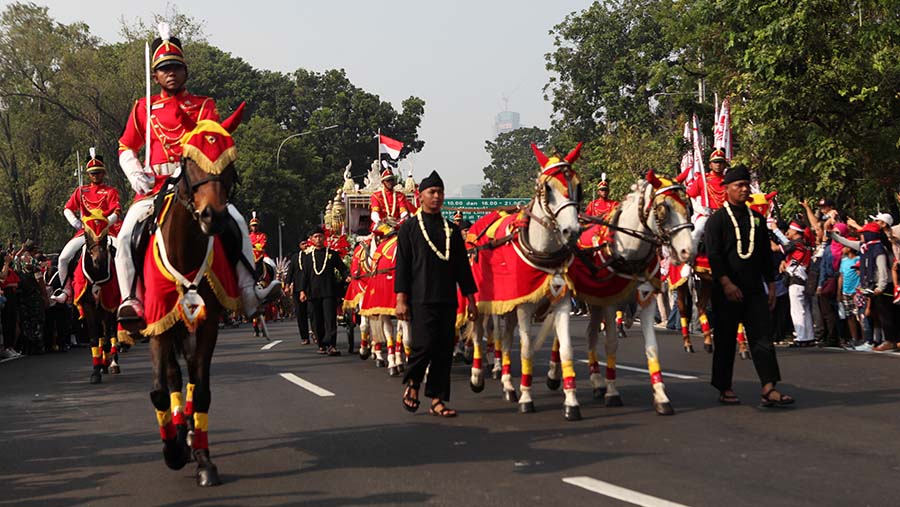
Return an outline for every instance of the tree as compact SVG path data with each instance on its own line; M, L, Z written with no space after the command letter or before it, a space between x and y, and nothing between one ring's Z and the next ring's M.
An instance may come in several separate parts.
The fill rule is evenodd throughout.
M487 141L484 146L491 158L491 163L483 169L486 182L482 190L482 196L487 197L514 198L534 195L536 177L540 174L540 167L530 146L533 142L544 150L550 143L550 134L547 130L536 127L522 127L509 132L499 134L494 141Z

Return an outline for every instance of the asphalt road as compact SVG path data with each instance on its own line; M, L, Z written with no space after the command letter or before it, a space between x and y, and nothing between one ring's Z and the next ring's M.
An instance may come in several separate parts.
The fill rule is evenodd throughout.
M204 490L195 485L193 464L173 473L162 462L154 413L149 401L150 377L148 348L141 344L122 356L122 375L105 377L101 385L89 386L90 358L86 349L0 363L0 505L47 507L77 505L122 506L467 505L666 505L665 501L694 506L851 505L897 505L894 485L900 477L900 389L897 382L900 356L808 349L779 349L784 390L799 399L795 409L758 409L758 385L750 362L737 360L735 389L745 404L735 407L719 406L709 382L710 355L682 353L679 338L669 331L660 333L662 370L696 378L666 378L667 391L678 413L666 418L652 412L648 374L620 369L619 384L626 406L610 409L592 399L586 364L576 366L584 421L567 423L562 416L562 395L543 386L548 347L537 356L533 394L538 413L523 415L500 397L499 383L488 378L486 391L476 395L468 389L468 368L455 365L452 406L461 412L454 420L428 416L426 403L415 416L401 409L401 382L355 356L332 358L315 355L314 346L300 346L294 322L271 324L272 339L284 341L269 348L247 328L222 331L213 365L213 400L210 415L210 449L225 484ZM644 369L643 347L636 328L619 346L619 364ZM281 374L291 374L334 395L324 397L285 379ZM574 319L575 336L583 336L584 319ZM583 339L578 338L579 357L584 359Z

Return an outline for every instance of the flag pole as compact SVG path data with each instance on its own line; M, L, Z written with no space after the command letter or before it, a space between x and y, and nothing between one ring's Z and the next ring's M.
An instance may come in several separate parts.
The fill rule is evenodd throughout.
M151 111L151 91L150 74L151 70L150 65L150 54L149 43L145 42L145 88L146 110L145 141L145 162L144 167L145 173L150 174L151 156L151 125L150 121Z

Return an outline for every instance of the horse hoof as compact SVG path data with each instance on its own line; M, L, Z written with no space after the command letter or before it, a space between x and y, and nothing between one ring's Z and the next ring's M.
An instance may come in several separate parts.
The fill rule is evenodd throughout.
M470 381L470 387L473 392L478 393L482 392L485 388L485 384L483 380L482 380L478 383L474 383Z
M693 346L691 345L685 345L684 348L685 352L692 353L694 353L695 352Z
M566 405L564 412L564 416L566 420L571 422L574 421L578 421L582 420L581 410L579 406L570 406Z
M670 402L660 403L654 403L654 407L657 414L665 416L674 415L675 411Z
M505 401L512 403L518 402L518 395L516 391L514 390L509 391L505 389L503 393Z
M529 402L520 403L519 406L519 412L523 414L531 413L535 413L536 412L535 407L533 402L529 401Z
M553 378L547 377L546 383L548 388L551 390L555 391L559 388L561 384L561 380L557 378Z
M365 349L361 349L359 352L359 356L361 360L366 360L370 357L371 351L371 350L367 348Z
M89 380L90 384L100 384L102 381L102 377L100 372L95 372L94 371L91 375Z
M398 370L396 366L391 366L393 367L388 368L388 372L389 376L394 377L399 376L399 374Z
M163 448L164 461L167 467L172 470L180 470L187 464L187 457L184 446L178 444L177 440L173 440L170 442L165 440Z
M491 373L491 375L492 379L497 380L499 380L501 377L501 371L497 370L493 370Z
M605 407L622 407L623 403L622 399L620 395L615 395L611 396L605 396Z
M747 360L751 359L751 355L750 355L749 351L741 351L740 354L740 358L743 360Z
M376 367L379 368L383 368L387 366L387 361L383 359L376 359L375 364Z
M713 353L713 345L711 344L704 344L704 350L708 353Z
M120 368L118 365L114 365L109 368L111 374L120 374L121 372Z
M221 484L221 480L218 473L217 468L214 464L211 463L204 467L198 467L197 472L197 484L201 487L207 487L216 486Z
M598 387L593 389L593 395L594 399L599 399L604 398L606 393L606 389L602 387Z

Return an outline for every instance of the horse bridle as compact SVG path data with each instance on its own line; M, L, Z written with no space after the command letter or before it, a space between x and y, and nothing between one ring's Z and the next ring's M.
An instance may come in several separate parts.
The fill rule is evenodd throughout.
M562 237L557 218L562 211L570 206L579 207L578 199L573 200L570 196L576 194L575 189L572 188L574 172L568 164L563 163L542 174L538 181L536 197L519 210L531 221L534 221L556 236L557 241L562 245L560 249L548 253L538 252L530 243L527 233L528 221L524 222L517 227L517 244L527 259L537 266L545 268L554 268L563 264L572 254L573 246ZM565 200L555 206L550 205L547 193L548 180L560 172L564 173L570 190ZM541 218L530 211L535 203L539 205L545 216Z
M672 243L674 235L678 232L685 229L694 230L694 224L689 220L690 214L689 201L685 199L681 205L685 208L688 220L681 224L668 228L664 227L665 215L668 211L665 204L676 200L672 193L685 192L685 188L681 184L673 183L654 190L653 197L648 205L644 207L644 192L642 191L639 198L639 216L645 229L653 231L648 221L651 207L653 211L653 215L656 226L658 232L652 234L654 246L664 246L674 249Z
M192 182L187 170L187 158L182 157L179 169L177 173L170 176L168 182L176 187L175 198L178 202L185 206L195 220L199 220L199 214L194 203L194 196L199 188L208 183L222 181L226 171L218 174L206 173L206 177L196 182ZM228 194L226 198L226 202L230 202L235 188L240 181L236 170L232 166L232 171L234 171L234 182L228 190ZM180 195L178 191L178 185L183 182L188 193L186 197Z

